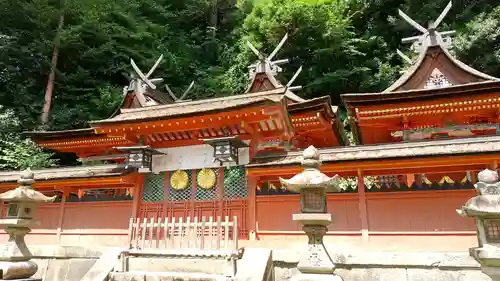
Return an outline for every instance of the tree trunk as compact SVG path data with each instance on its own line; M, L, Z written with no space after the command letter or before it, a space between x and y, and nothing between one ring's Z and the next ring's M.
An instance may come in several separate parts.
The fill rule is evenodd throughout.
M44 104L42 113L41 118L41 122L42 128L46 128L48 122L51 105L55 78L55 74L57 66L59 51L59 40L60 40L59 36L62 29L64 25L64 14L65 0L61 0L60 14L59 21L57 29L56 37L54 41L54 47L51 62L51 67L46 88L45 95Z
M210 21L211 27L212 27L213 37L215 37L217 31L218 23L218 0L213 0L213 4L212 9Z

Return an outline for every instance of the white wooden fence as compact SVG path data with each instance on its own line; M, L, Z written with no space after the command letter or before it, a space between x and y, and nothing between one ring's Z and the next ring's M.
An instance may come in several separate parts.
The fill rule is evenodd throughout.
M197 216L192 219L188 217L184 220L182 217L177 219L175 217L170 220L167 218L144 218L142 221L138 218L130 218L128 237L129 245L131 249L159 248L178 249L208 249L212 250L225 249L238 249L238 236L237 217L233 216L233 221L229 221L228 215L223 222L220 216L214 221L213 217L209 217L207 221L206 217L199 219Z
M128 271L129 256L171 257L184 258L223 259L227 260L227 267L225 275L229 277L234 277L237 269L237 260L241 258L243 254L243 249L238 249L238 221L236 215L231 222L227 215L223 222L220 216L215 220L211 217L191 218L173 218L170 220L167 218L144 218L142 221L138 218L130 218L128 237L130 251L124 251L121 255L122 264L121 271Z

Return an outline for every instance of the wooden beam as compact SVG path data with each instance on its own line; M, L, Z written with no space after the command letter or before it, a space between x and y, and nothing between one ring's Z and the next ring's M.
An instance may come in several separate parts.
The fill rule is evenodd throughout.
M225 126L239 124L242 120L249 123L268 119L267 115L263 114L263 108L261 107L245 108L244 111L240 111L226 112L214 114L165 120L154 120L135 123L131 122L127 123L109 124L96 124L95 128L98 133L104 133L110 136L122 136L127 133L132 133L135 135L143 135L151 133L158 133L179 131L192 130L198 130L206 128L212 128L215 126Z
M478 95L471 98L471 96L465 96L454 97L452 102L449 97L442 98L425 101L417 101L393 103L391 104L386 103L382 105L379 104L373 105L356 106L356 110L360 116L363 115L372 115L385 114L416 111L419 110L428 110L435 109L439 110L449 108L466 108L474 106L490 105L495 104L500 100L497 93L487 93L489 94Z
M391 175L415 174L438 173L446 173L463 172L469 170L479 171L484 169L484 164L477 164L475 165L461 165L441 167L423 167L417 168L419 173L415 173L416 168L400 168L396 166L392 169L387 169L375 171L369 171L365 172L365 176Z

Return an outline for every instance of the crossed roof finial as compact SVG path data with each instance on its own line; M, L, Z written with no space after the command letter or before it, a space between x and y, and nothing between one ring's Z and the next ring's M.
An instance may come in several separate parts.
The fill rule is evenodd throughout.
M258 50L247 40L247 45L258 58L258 61L248 67L250 71L249 75L251 80L257 73L269 73L274 76L283 71L280 65L284 64L289 63L289 59L272 60L278 52L282 47L288 38L288 34L285 34L284 36L269 56L267 56L263 53ZM292 86L293 83L298 76L302 70L302 65L299 68L286 85L285 88L290 91L295 90L301 89L301 86Z
M155 83L159 83L163 81L163 78L149 78L160 64L163 58L163 53L157 60L153 66L150 69L147 74L144 74L138 67L135 63L133 59L130 60L132 66L135 72L138 76L142 82L152 89L156 89L156 87Z
M159 65L163 59L163 53L145 75L136 64L132 58L130 62L135 72L136 73L131 75L133 82L128 88L130 90L134 90L136 93L136 95L142 104L146 104L146 100L143 94L146 86L154 90L158 87L155 84L163 82L163 78L150 78L150 77ZM177 102L190 101L184 99L187 95L194 85L194 80L179 98L176 96L166 83L165 88L174 101Z
M439 45L447 49L451 44L451 37L456 31L447 31L441 32L437 31L437 28L452 7L452 2L450 1L443 11L435 21L430 21L428 27L429 28L425 28L400 10L398 10L400 16L412 26L423 34L416 36L414 36L402 39L402 43L412 43L412 49L417 52L421 52L423 48L424 49L429 46L434 46Z

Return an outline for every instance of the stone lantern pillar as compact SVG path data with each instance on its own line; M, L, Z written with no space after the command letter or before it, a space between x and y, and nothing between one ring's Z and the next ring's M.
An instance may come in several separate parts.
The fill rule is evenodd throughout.
M468 200L462 208L457 210L457 213L462 216L471 217L475 218L477 227L478 247L470 250L471 254L481 265L482 272L489 276L494 281L500 281L500 184L498 181L498 172L486 169L478 174L478 182L475 186L479 194Z
M297 267L300 272L299 276L294 276L294 281L311 280L317 280L340 281L343 279L334 273L335 266L323 243L323 238L327 231L327 227L332 221L331 215L327 210L326 191L340 192L337 182L337 175L331 178L320 172L319 168L321 164L318 150L312 146L303 151L303 158L302 165L304 169L302 173L296 175L288 180L280 178L281 186L292 192L300 193L300 199L301 213L297 214L293 214L293 220L302 224L302 228L308 237L308 245L307 252L302 253Z
M34 173L29 169L22 172L21 176L17 183L21 184L16 189L0 194L0 199L8 203L7 216L0 220L0 224L9 235L9 239L6 245L0 251L0 280L26 279L34 275L37 271L37 264L30 260L32 256L24 240L25 235L31 231L30 227L34 222L34 216L37 206L42 203L53 202L57 196L52 197L48 197L37 191L32 188L34 180Z

